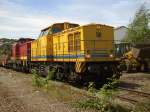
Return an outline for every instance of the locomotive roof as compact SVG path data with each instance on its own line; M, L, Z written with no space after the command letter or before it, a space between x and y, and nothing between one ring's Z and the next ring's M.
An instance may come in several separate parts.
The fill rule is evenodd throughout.
M42 31L46 30L54 26L55 25L59 24L63 24L68 23L69 24L78 25L79 27L79 24L67 22L62 22L64 23L55 23L41 30Z
M21 42L33 40L35 39L27 38L21 38L16 42Z
M90 24L82 25L85 26L97 25L110 27L114 28L113 27L113 26L103 24L91 23Z
M62 31L62 32L55 33L54 35L55 35L66 32L66 31L75 30L83 27L90 26L94 25L105 26L113 28L115 27L103 24L98 24L92 23L90 24L84 25L72 28L67 29Z

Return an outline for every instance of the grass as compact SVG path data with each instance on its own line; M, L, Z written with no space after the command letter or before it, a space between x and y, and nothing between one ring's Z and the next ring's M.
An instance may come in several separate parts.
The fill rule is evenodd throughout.
M49 81L49 80L53 80L54 78L54 76L55 70L49 71L49 72L46 78L40 77L36 72L36 70L33 70L32 73L33 74L32 81L33 85L37 87L42 88L42 87L46 89L47 91L49 88L49 84L50 86Z
M88 95L83 94L80 92L75 91L70 88L72 87L65 86L65 84L56 85L54 82L48 80L54 79L54 71L49 72L49 75L45 78L43 78L38 75L37 75L35 71L33 71L33 79L32 81L34 86L38 87L39 88L43 88L48 92L51 99L54 99L58 101L64 102L68 102L69 104L73 104L73 106L78 108L85 109L91 109L100 112L130 112L132 111L114 102L114 98L116 89L116 84L118 81L113 79L113 81L111 78L109 83L103 85L103 87L99 90L97 90L93 87L95 87L95 84L92 82L89 83L88 90ZM133 111L131 112L149 112L150 108L150 101L148 101L143 103L139 103L132 109Z
M43 89L47 92L50 97L51 98L58 101L67 102L72 102L77 100L78 99L84 98L85 96L84 94L76 91L72 89L71 90L71 86L69 86L63 83L59 82L56 83L55 81L50 81L54 79L54 76L55 70L50 71L46 78L41 77L37 74L35 70L33 70L32 73L33 74L32 77L32 82L33 86Z
M114 90L115 80L109 80L111 81L107 84L105 84L102 89L98 91L94 88L95 86L96 85L92 82L89 83L88 90L88 94L90 98L87 97L80 99L81 98L81 94L74 93L71 89L66 87L63 85L62 85L59 87L49 82L51 81L48 80L53 79L54 79L54 71L49 72L48 76L45 78L43 78L38 75L37 75L35 71L33 71L33 82L34 86L41 87L39 88L44 88L48 91L50 96L60 101L66 102L67 101L72 102L76 102L72 104L76 104L74 106L81 108L87 109L91 109L98 110L101 112L120 112L127 112L125 111L121 111L117 109L125 110L120 106L112 103L112 94Z
M129 110L125 108L124 108L121 106L117 104L113 104L110 102L104 102L103 100L99 99L95 99L91 98L93 99L87 99L80 101L77 102L76 105L78 108L88 109L92 109L99 112L129 112Z

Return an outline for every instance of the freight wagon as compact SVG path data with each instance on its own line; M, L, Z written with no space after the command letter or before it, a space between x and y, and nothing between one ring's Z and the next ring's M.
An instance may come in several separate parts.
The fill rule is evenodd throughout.
M20 39L15 43L13 44L12 49L12 57L9 63L9 67L8 65L9 68L13 67L13 69L18 70L25 71L29 71L29 66L31 62L29 61L31 61L30 56L31 58L31 42L35 39L26 38L22 38Z

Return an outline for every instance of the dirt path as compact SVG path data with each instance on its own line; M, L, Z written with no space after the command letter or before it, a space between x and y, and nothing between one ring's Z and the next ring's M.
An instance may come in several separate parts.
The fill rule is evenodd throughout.
M19 73L11 70L7 70L3 68L0 68L0 112L73 112L78 110L74 108L73 108L69 105L59 101L56 99L55 98L51 98L46 92L41 91L32 86L31 76L27 74Z

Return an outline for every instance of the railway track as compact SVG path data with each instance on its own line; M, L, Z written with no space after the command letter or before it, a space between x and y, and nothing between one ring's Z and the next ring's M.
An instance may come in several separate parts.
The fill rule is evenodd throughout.
M131 89L119 87L118 89L127 91L131 93L136 94L143 97L149 97L150 99L150 93L149 93L138 91Z
M133 99L128 98L123 96L119 96L118 94L117 98L123 101L124 101L134 104L138 103L138 101Z
M137 95L141 97L148 98L150 98L150 93L149 93L138 91L131 89L126 88L118 87L118 89L127 91L131 94L133 94ZM117 98L119 98L119 99L130 103L135 104L139 102L140 102L140 101L130 98L127 97L128 93L127 95L121 96L118 95Z

